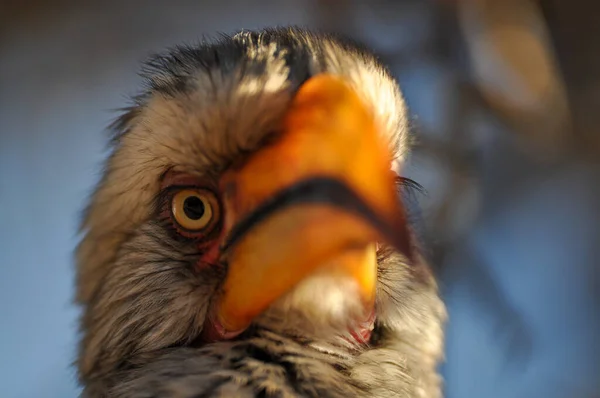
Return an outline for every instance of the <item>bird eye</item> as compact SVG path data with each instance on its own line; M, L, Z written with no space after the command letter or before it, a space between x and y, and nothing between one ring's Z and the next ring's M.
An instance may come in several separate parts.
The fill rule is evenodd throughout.
M198 189L183 189L175 194L172 199L171 206L171 211L173 218L177 224L186 230L196 232L205 230L212 226L218 215L218 204L217 200L213 194L207 191Z

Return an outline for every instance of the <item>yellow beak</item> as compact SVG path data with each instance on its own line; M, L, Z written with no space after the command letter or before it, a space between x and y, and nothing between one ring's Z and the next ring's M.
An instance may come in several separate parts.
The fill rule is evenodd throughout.
M410 257L410 246L404 213L396 191L395 175L390 169L392 159L389 147L371 112L352 89L340 78L328 75L317 75L301 86L283 122L283 130L276 140L249 157L244 164L224 175L221 182L226 219L222 256L229 265L228 273L216 306L216 319L226 331L243 330L272 303L309 275L317 271L349 276L355 280L366 308L373 305L377 278L376 242L385 240Z

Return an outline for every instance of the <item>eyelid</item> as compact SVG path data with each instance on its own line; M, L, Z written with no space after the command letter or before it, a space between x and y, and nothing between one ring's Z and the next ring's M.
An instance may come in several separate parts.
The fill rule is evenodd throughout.
M165 189L170 187L185 186L193 186L202 187L211 186L211 184L207 184L206 180L194 175L188 174L183 172L179 172L172 170L170 170L164 174L161 179L161 189Z

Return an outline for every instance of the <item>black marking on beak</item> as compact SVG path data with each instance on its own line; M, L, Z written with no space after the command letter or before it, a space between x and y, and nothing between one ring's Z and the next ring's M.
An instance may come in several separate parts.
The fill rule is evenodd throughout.
M253 227L276 212L297 204L327 204L337 208L342 209L359 216L368 222L375 228L381 232L391 245L404 254L411 260L412 256L412 250L405 220L403 227L404 231L400 232L389 223L385 221L377 214L351 189L341 181L330 177L315 177L302 180L281 190L272 197L266 200L253 211L234 226L221 248L222 254L233 248Z

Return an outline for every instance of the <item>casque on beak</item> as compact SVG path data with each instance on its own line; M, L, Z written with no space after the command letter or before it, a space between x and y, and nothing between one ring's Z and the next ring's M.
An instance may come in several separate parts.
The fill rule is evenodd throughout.
M228 171L221 180L225 218L225 239L222 246L222 258L230 265L222 292L217 300L213 317L220 326L221 334L243 330L272 303L316 270L352 277L355 281L366 308L373 306L377 279L376 242L385 241L410 257L410 245L404 213L396 191L395 175L390 169L392 158L389 146L371 112L347 83L337 76L319 75L310 79L300 87L283 122L283 130L277 140L251 155L241 167Z

